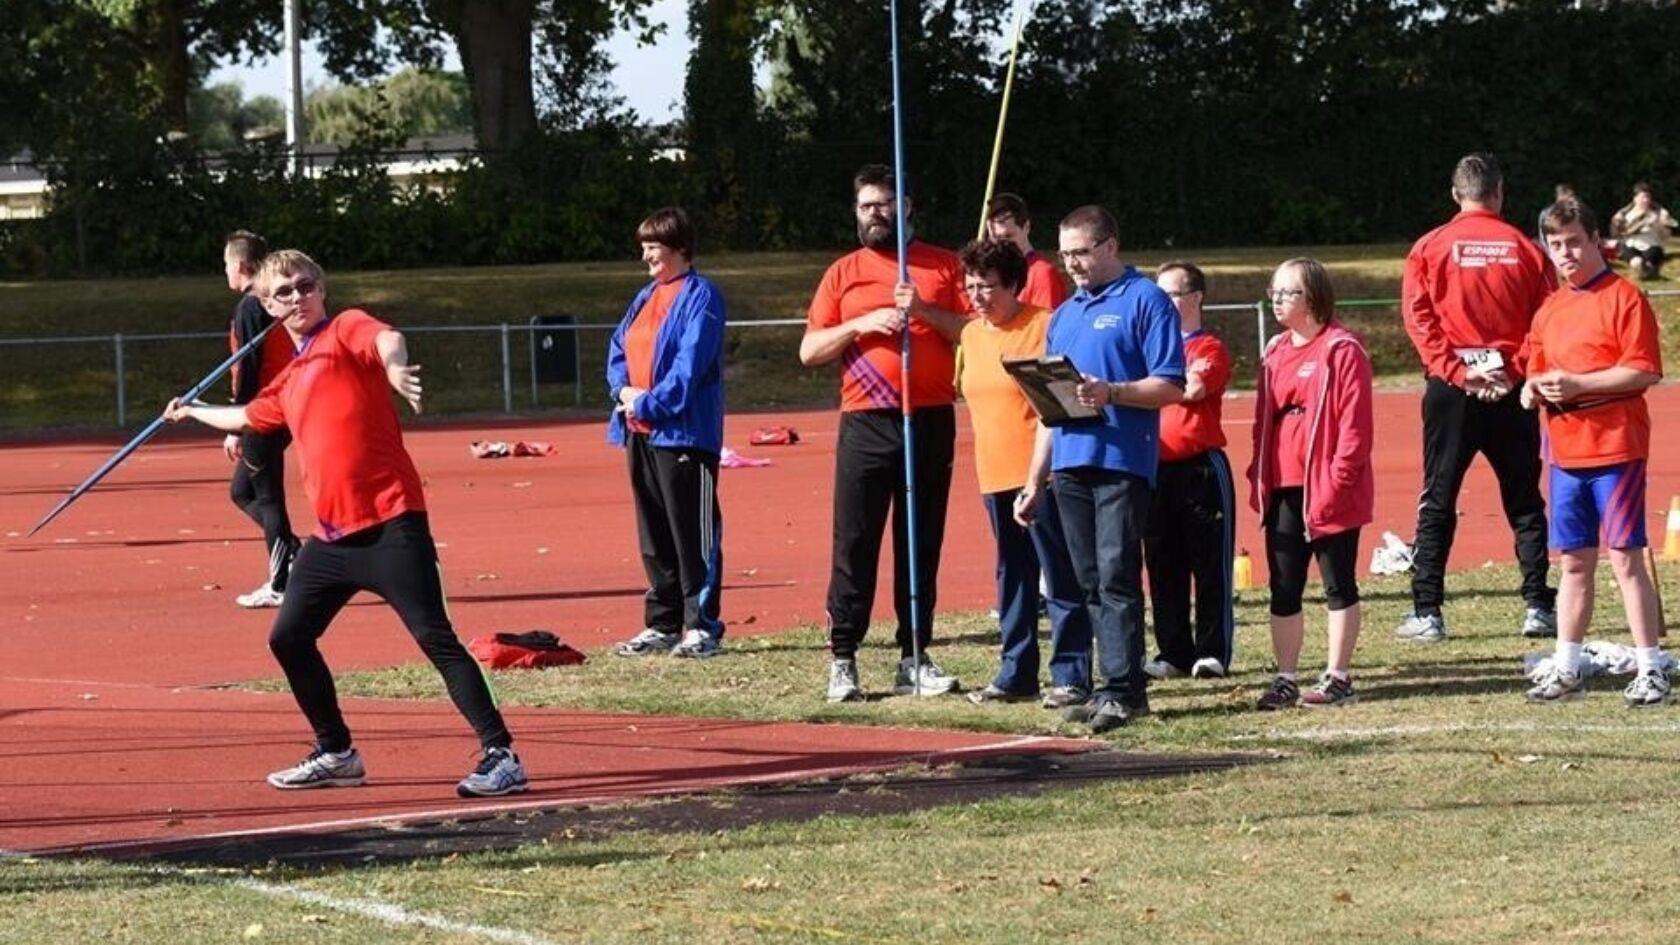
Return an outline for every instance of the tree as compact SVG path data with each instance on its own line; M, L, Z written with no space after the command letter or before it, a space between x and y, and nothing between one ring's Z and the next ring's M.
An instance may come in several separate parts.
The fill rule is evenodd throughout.
M465 79L459 72L428 72L409 68L371 86L327 85L311 89L304 102L310 141L344 145L365 138L373 126L388 127L402 138L471 133L471 118Z
M236 81L194 90L189 99L189 115L191 139L198 147L213 150L223 150L235 147L251 138L278 135L283 131L284 109L280 101L270 96L262 96L249 100L244 99L242 86Z
M764 166L765 142L761 133L753 71L753 51L757 37L759 0L689 0L689 28L695 44L690 57L685 85L686 120L685 125L689 162L696 167L702 212L709 231L725 242L733 242L743 228L754 181L761 178L754 172Z

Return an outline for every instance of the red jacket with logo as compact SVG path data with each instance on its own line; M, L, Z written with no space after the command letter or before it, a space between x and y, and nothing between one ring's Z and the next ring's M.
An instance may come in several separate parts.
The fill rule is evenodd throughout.
M1532 240L1489 210L1465 210L1417 241L1406 258L1402 287L1402 312L1407 330L1421 358L1426 373L1462 387L1467 370L1454 348L1493 348L1499 351L1513 380L1521 377L1527 360L1524 345L1533 316L1543 300L1556 288L1557 279L1551 262Z
M1374 520L1374 474L1371 456L1374 437L1372 371L1369 358L1359 338L1334 320L1324 328L1326 346L1307 417L1308 433L1303 506L1308 541L1362 527ZM1250 506L1264 517L1270 494L1276 488L1277 468L1272 440L1277 422L1269 393L1270 369L1268 357L1262 361L1257 390L1253 460L1247 472L1251 488ZM1270 341L1266 354L1288 340L1288 331Z

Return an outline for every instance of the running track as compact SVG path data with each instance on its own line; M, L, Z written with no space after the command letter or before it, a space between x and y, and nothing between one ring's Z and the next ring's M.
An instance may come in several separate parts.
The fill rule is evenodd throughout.
M288 698L214 689L219 684L276 675L263 641L271 614L239 611L230 598L255 584L264 558L256 531L226 500L226 465L216 439L182 429L160 436L33 540L21 535L121 442L109 439L17 445L0 453L0 851L167 843L230 831L330 828L372 819L452 816L460 811L449 786L472 763L473 741L446 706L366 701L349 708L377 782L362 790L279 795L260 785L258 774L299 754L308 739ZM638 629L642 586L622 459L593 424L429 427L409 432L408 443L425 478L454 615L463 637L496 630L550 629L590 651ZM550 806L880 767L967 751L1067 750L1077 743L953 733L519 711L512 719L534 777L533 793L518 803ZM735 635L821 622L827 567L835 414L821 413L732 416L725 441L774 465L721 473L725 524L725 615ZM975 490L964 414L938 602L941 610L983 610L991 605L991 542ZM1366 536L1362 562L1383 528L1411 536L1419 474L1418 394L1408 391L1378 395L1377 520ZM339 669L392 665L418 656L387 609L366 601L349 607L324 642L328 658ZM1512 558L1492 476L1478 463L1466 482L1454 569ZM1659 543L1668 496L1680 480L1680 450L1662 436L1680 420L1680 393L1655 390L1649 524ZM560 447L558 457L475 461L466 449L471 439L541 439ZM1233 468L1246 468L1252 400L1237 398L1225 406ZM747 448L747 433L767 423L791 425L804 439L798 446ZM1239 543L1260 551L1252 514L1239 521ZM299 523L307 506L294 477L291 506ZM890 589L883 583L876 614L890 616Z

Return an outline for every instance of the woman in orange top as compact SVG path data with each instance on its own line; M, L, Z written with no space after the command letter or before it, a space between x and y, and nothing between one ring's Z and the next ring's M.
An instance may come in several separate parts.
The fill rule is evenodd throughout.
M1013 519L1013 503L1027 477L1038 422L1032 407L1002 366L1003 360L1043 357L1051 312L1021 303L1017 298L1028 268L1019 248L1008 242L985 240L971 243L960 252L965 288L976 315L963 329L960 383L974 429L975 462L980 488L997 545L997 586L1002 646L1000 667L992 683L968 695L974 703L1033 700L1039 696L1039 655L1037 639L1041 573L1044 577L1046 605L1052 623L1051 690L1043 696L1045 707L1060 708L1084 702L1090 691L1092 632L1079 584L1067 552L1052 494L1043 494L1033 526L1025 529Z

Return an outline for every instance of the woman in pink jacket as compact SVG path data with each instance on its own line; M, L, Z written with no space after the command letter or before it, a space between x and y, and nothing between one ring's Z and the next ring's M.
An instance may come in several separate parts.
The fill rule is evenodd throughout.
M1269 291L1277 319L1286 330L1267 345L1260 372L1254 430L1254 462L1249 471L1252 508L1261 513L1270 579L1270 627L1278 674L1256 705L1262 712L1298 705L1313 707L1342 706L1357 699L1348 672L1362 622L1356 570L1360 528L1372 521L1374 508L1372 374L1369 359L1359 338L1336 321L1334 292L1326 268L1314 259L1294 258L1277 267ZM1317 685L1303 693L1296 679L1304 632L1302 601L1309 555L1317 560L1328 604L1328 668Z

